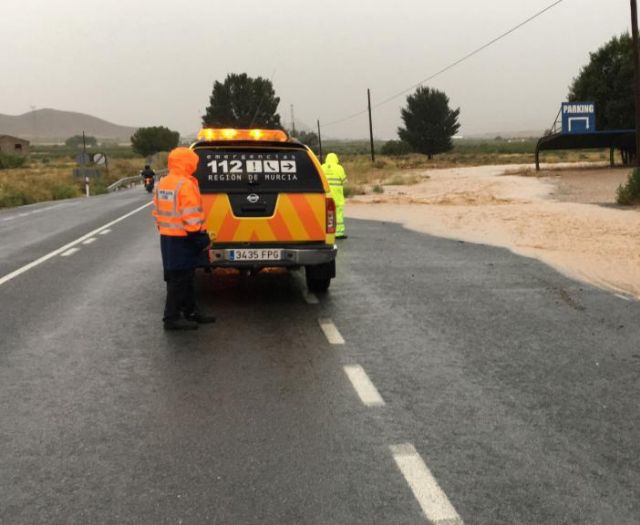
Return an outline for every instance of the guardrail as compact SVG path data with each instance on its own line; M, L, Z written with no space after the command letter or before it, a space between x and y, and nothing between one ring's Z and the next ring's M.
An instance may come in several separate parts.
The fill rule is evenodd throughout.
M120 189L142 183L142 178L139 174L137 175L131 176L120 179L107 187L107 191L110 192L116 191ZM156 171L156 179L163 176L167 174L167 169L163 169Z

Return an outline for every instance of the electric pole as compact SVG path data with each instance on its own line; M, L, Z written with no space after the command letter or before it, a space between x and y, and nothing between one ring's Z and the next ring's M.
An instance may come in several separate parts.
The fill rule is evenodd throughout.
M292 104L290 105L291 123L291 133L294 137L296 134L295 122L294 111L294 105Z
M635 165L640 167L640 57L638 35L637 5L636 0L631 0L632 35L635 79L635 131L636 129L635 138L636 149L635 160Z
M370 89L367 89L368 106L369 126L370 136L371 156L372 162L375 162L374 139L373 138L372 119L371 106Z
M318 137L319 145L319 159L322 164L323 161L323 155L322 144L321 131L320 122L318 119L317 122Z

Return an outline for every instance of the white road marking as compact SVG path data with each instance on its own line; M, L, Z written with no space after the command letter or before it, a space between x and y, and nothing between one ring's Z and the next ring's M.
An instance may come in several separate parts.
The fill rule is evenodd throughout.
M79 251L79 248L75 247L74 247L60 254L60 256L65 257L67 257Z
M83 241L82 243L83 245L87 245L91 244L97 240L95 237L90 237L90 238Z
M623 294L615 293L614 295L617 297L626 301L631 301L631 298L624 295Z
M319 301L316 295L312 293L305 290L303 290L303 297L306 303L309 304L319 304Z
M68 206L72 203L62 203L53 205L26 212L22 212L16 215L11 216L2 218L0 218L0 222L10 221L20 217L24 217L33 214L41 213L45 211L64 206Z
M352 384L353 387L363 403L367 406L372 407L384 406L385 402L379 393L377 389L364 370L360 365L349 365L344 367L344 370Z
M319 323L321 328L325 335L329 343L335 345L341 345L345 343L344 339L341 335L337 328L334 324L330 319L319 319Z
M2 277L0 279L0 286L8 282L18 276L28 271L54 257L66 251L72 247L93 236L121 221L148 207L154 203L151 201L94 230L63 246Z
M111 232L113 230L109 229L105 229L99 232L100 235L105 235Z
M395 461L406 480L427 519L434 525L463 525L462 520L440 487L430 471L412 444L405 444L389 446Z

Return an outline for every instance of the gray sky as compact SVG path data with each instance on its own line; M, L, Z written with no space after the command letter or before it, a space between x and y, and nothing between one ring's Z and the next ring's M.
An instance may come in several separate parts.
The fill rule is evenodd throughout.
M285 122L289 121L289 106L294 103L296 119L312 126L317 118L326 123L366 108L366 87L371 88L373 104L421 80L550 4L553 0L321 0L189 0L182 2L163 0L26 0L2 6L0 70L0 113L19 114L29 111L29 105L84 112L124 125L166 125L187 134L197 130L214 82L233 72L270 77L281 100L279 110ZM430 86L446 91L454 107L461 107L462 134L549 128L570 82L593 51L612 36L630 29L629 0L568 0L488 49L431 82ZM404 97L374 110L375 136L392 139L400 122L399 109L404 104ZM323 130L323 135L338 137L367 137L368 125L365 115Z

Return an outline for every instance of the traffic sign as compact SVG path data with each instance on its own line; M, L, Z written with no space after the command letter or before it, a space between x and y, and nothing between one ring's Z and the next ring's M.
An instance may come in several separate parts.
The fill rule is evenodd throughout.
M95 153L93 156L93 163L97 165L104 165L107 163L107 159L106 154L102 153Z
M565 134L578 134L591 133L596 131L595 106L594 102L564 102L561 109L562 119L562 132Z

